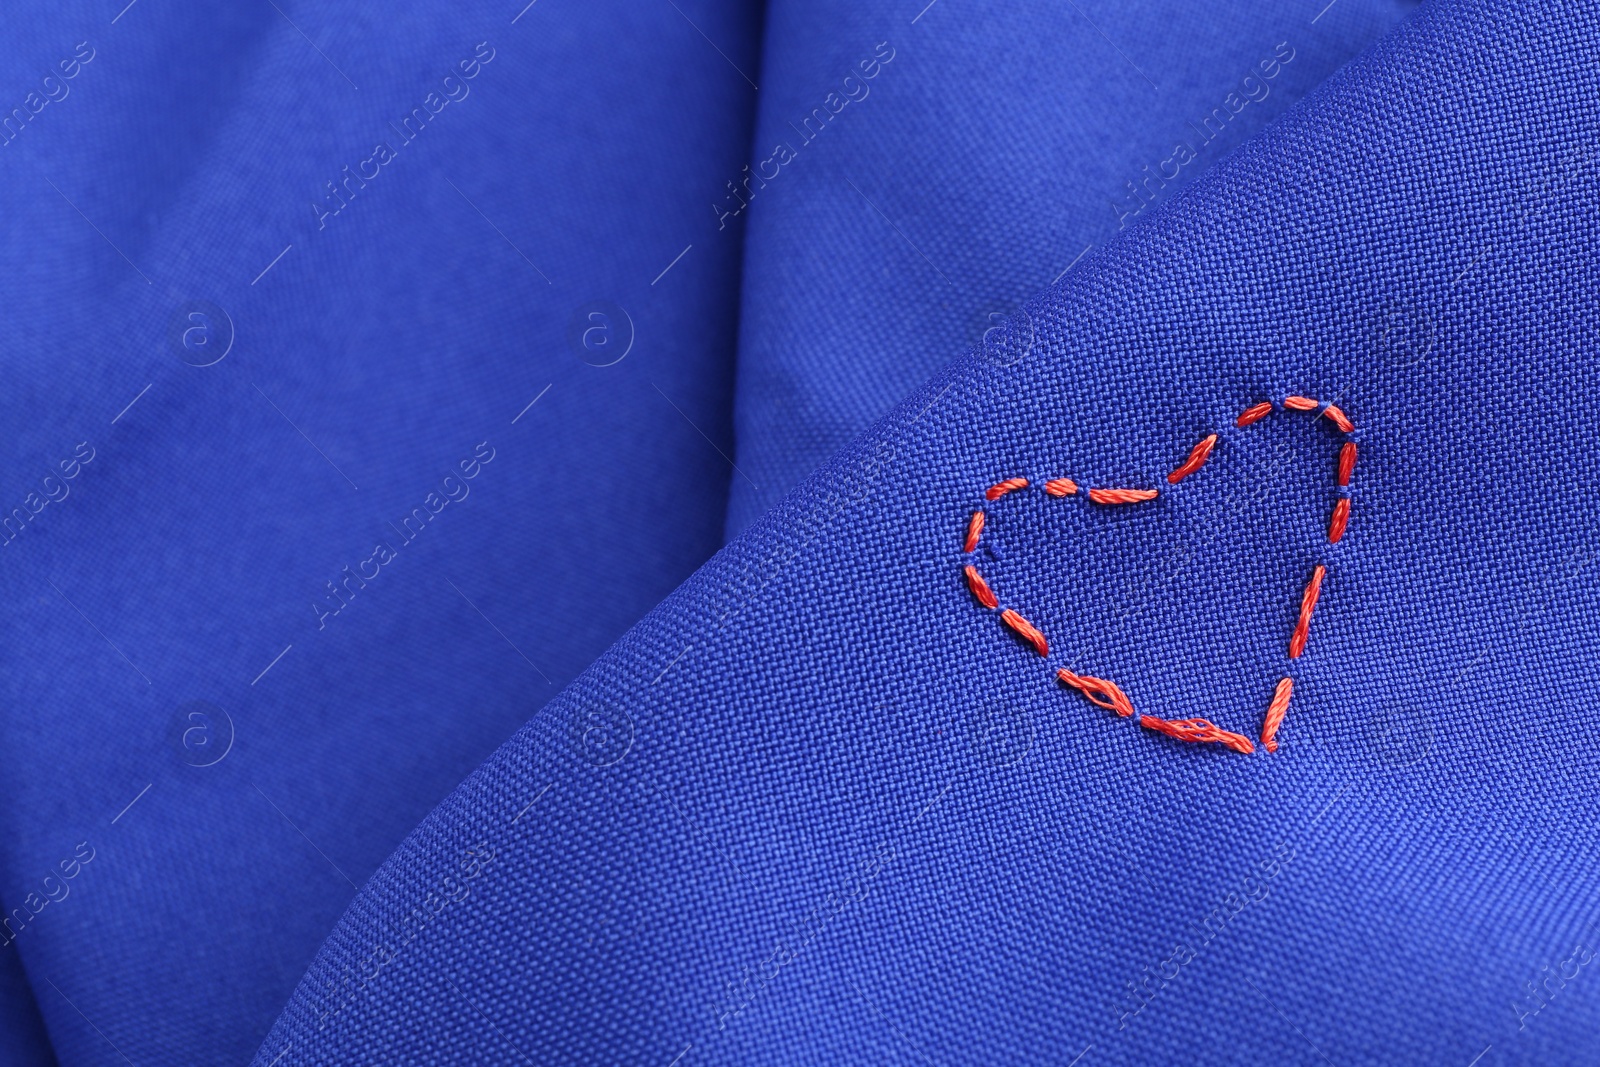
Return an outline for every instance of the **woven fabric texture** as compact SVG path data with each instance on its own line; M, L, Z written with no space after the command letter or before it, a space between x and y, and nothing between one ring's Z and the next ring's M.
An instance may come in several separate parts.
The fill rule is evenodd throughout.
M463 778L722 542L740 244L699 240L681 224L744 158L754 96L707 46L696 24L741 63L754 64L761 12L743 3L701 3L691 25L668 4L605 3L516 5L79 2L10 4L0 34L4 97L32 117L0 129L0 301L6 308L1 423L0 670L0 899L11 919L0 946L36 1021L0 1032L20 1064L241 1064L250 1058L358 886ZM95 855L66 879L80 842ZM651 286L691 239L697 248Z
M1303 11L1263 0L1228 5L1004 3L976 9L943 2L908 12L898 3L778 3L770 4L760 106L747 177L716 206L748 224L740 329L735 458L745 475L730 483L728 531L736 535L830 457L1018 307L1240 145L1415 8L1409 0L1345 0Z
M1429 5L1158 212L1097 252L978 349L897 408L720 553L540 713L426 820L357 896L258 1055L257 1062L1064 1063L1589 1063L1599 1054L1600 984L1593 980L1597 747L1594 601L1597 461L1582 396L1600 320L1596 271L1600 21L1594 6L1455 2ZM1306 577L1319 562L1328 571L1278 753L1246 756L1151 735L1054 682L1055 665L1117 680L1142 712L1254 731L1280 675ZM967 518L1000 479L1070 476L1086 487L1157 487L1206 433L1221 440L1202 471L1137 511L1024 495L995 502L981 558L1001 595L1052 638L1049 665L976 606L960 578ZM1250 404L1297 395L1335 402L1353 418L1359 448L1349 532L1331 547L1325 535L1340 437L1330 419L1281 411L1243 431L1233 421Z

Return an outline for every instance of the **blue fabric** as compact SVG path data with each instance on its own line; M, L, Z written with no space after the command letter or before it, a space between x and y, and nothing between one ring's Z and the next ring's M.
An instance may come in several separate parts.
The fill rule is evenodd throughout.
M8 19L0 133L7 367L0 537L5 703L0 850L0 1063L702 1063L1595 1062L1600 1021L1594 904L1596 464L1581 390L1593 367L1600 145L1600 22L1595 7L1436 1L1419 10L1388 0L1200 12L1180 5L741 4L215 5L180 10L27 3ZM1117 680L1145 714L1204 717L1253 736L1277 678L1297 680L1280 752L1245 756L1155 737L1054 682L1057 666ZM1349 534L1326 543L1337 433L1330 420L1281 412L1240 430L1243 407L1294 393L1338 401L1360 442ZM991 514L977 560L1000 594L1052 638L1042 660L975 604L960 578L967 516ZM1120 510L1042 496L1036 484L1066 474L1087 486L1160 486L1158 501ZM1223 131L1130 215L1138 184L1215 108ZM1313 564L1329 567L1303 660L1284 651ZM1163 478L1207 432L1221 440L1207 466L1175 488ZM790 135L798 143L764 188L742 185ZM987 505L983 487L1020 474L1036 487Z
M0 147L7 220L0 242L5 329L3 589L6 717L0 899L20 927L0 951L19 955L61 1063L244 1063L358 886L460 779L714 550L723 535L740 242L697 239L704 194L743 161L755 94L700 36L752 67L760 13L734 2L697 5L693 25L669 5L541 3L526 12L441 5L156 4L143 0L122 12L101 4L24 4L7 13L5 107L56 94ZM625 320L588 320L596 302L623 308L636 336L624 359ZM82 841L95 855L71 880L55 871ZM651 286L690 241L694 251Z
M422 824L354 900L256 1062L1261 1062L1591 1063L1596 1058L1594 787L1596 461L1586 411L1571 394L1593 361L1600 24L1592 5L1510 7L1462 1L1429 6L1190 188L1098 251L985 345L898 407L718 555L539 714ZM1279 753L1246 757L1162 739L1092 706L1050 678L1056 665L1118 679L1145 713L1199 715L1253 734L1278 676L1306 577L1317 562L1329 568ZM959 579L966 517L999 478L1071 475L1087 486L1156 486L1204 433L1221 441L1202 473L1135 512L1021 494L995 505L983 561L1000 591L1055 639L1048 666L975 606ZM1325 540L1339 437L1332 420L1280 412L1244 431L1233 420L1251 403L1297 394L1339 401L1360 445L1350 532L1335 546Z
M52 1064L56 1062L49 1045L49 1040L30 985L19 955L14 952L6 952L0 959L0 1012L4 1013L0 1026L0 1062L11 1064Z
M1404 0L1347 0L1301 17L1268 0L1225 5L1058 3L989 4L980 12L943 1L908 15L895 3L771 4L752 177L717 205L749 223L742 302L736 423L740 476L730 486L728 532L735 535L894 405L1068 268L1168 198L1372 42L1414 5ZM879 51L895 57L879 70Z

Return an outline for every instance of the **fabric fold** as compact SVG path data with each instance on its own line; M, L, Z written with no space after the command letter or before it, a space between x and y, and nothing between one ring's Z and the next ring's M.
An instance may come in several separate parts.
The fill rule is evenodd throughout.
M731 484L727 531L731 538L948 362L1115 235L1142 219L1380 37L1415 6L1407 0L1347 0L1303 10L1254 0L1222 9L1159 4L1019 3L970 8L941 2L909 11L891 2L802 4L777 0L769 10L762 90L750 164L718 197L714 213L748 223L740 329L735 458L747 475Z
M1431 4L1142 224L1129 228L864 434L729 545L585 672L430 815L356 897L257 1056L258 1065L425 1059L436 1062L1188 1062L1589 1060L1600 1003L1581 983L1594 936L1595 735L1585 711L1600 695L1591 659L1596 460L1570 386L1593 367L1600 22L1592 5L1507 6L1469 1ZM1286 675L1294 684L1271 750L1229 751L1215 731L1257 739ZM962 568L972 565L1041 641L976 598ZM1200 468L1169 480L1212 434L1217 439ZM1349 500L1343 535L1330 539L1330 513Z
M747 152L761 12L742 2L458 5L454 4L16 4L8 11L0 105L0 300L7 309L0 411L0 591L4 744L0 746L0 949L22 963L55 1057L68 1065L241 1063L251 1056L360 883L470 771L721 544L740 242L715 232L697 209Z

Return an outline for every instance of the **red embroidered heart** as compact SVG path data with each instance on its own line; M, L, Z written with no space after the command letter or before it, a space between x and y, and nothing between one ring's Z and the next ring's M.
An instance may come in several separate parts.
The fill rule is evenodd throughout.
M981 507L973 512L966 531L964 578L973 596L983 608L999 612L1000 621L1042 657L1049 656L1048 638L1012 607L1001 609L999 598L972 562L983 535L987 515ZM1249 737L1223 729L1203 718L1168 720L1141 714L1138 719L1142 727L1188 742L1216 742L1242 754L1254 753L1254 744ZM1064 666L1056 672L1061 684L1078 690L1094 704L1128 718L1136 713L1131 700L1117 684L1105 679L1075 673ZM1337 543L1345 535L1350 513L1349 486L1356 458L1356 442L1347 439L1339 450L1336 473L1339 495L1329 522L1328 543ZM1288 658L1297 660L1305 652L1313 613L1327 568L1317 562L1302 595L1298 619L1288 643ZM1280 679L1264 717L1259 739L1269 752L1277 751L1277 738L1294 689L1291 675ZM1084 495L1095 506L1131 506L1158 498L1157 489L1091 488ZM1348 439L1355 427L1339 407L1302 396L1288 396L1281 405L1285 411L1318 412L1333 423ZM1168 485L1176 485L1204 467L1219 439L1213 433L1195 445L1185 460L1167 476ZM985 492L986 501L994 502L1011 493L1027 489L1032 484L1027 477L1012 477L990 486ZM1078 498L1079 486L1069 477L1056 477L1041 486L1047 495L1058 498ZM1267 400L1247 408L1235 421L1240 429L1254 424L1276 410L1273 403Z

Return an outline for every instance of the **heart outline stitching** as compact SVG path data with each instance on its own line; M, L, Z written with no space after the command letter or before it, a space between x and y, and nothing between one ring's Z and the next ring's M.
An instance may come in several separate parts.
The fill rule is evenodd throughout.
M1328 523L1328 544L1338 544L1348 528L1351 499L1349 489L1357 454L1353 423L1338 406L1299 395L1289 395L1281 402L1284 411L1314 412L1332 422L1346 439L1339 450L1336 472L1338 497ZM1000 609L999 598L971 561L979 546L986 522L986 512L980 507L971 514L965 535L963 575L970 593L982 608L999 613L1001 623L1042 657L1048 659L1049 647L1046 636L1013 608ZM1219 743L1241 754L1254 753L1254 743L1246 736L1223 729L1203 718L1168 720L1140 714L1139 726L1183 741ZM1131 699L1112 681L1058 669L1057 681L1082 693L1092 704L1128 718L1136 714ZM1296 660L1303 655L1309 636L1309 624L1328 568L1317 562L1302 595L1298 618L1288 646L1289 659ZM1278 683L1263 720L1260 741L1270 754L1278 749L1276 735L1284 720L1293 692L1293 676L1286 675ZM1157 489L1091 488L1084 495L1097 506L1130 506L1156 499L1160 494ZM1219 442L1214 432L1195 445L1183 462L1167 476L1168 485L1176 485L1202 468ZM991 503L1033 484L1025 477L1009 477L986 488L985 499ZM1235 420L1238 428L1249 427L1278 409L1272 401L1263 401L1246 408ZM1079 496L1079 487L1072 478L1060 477L1047 480L1042 487L1047 495L1060 498Z

